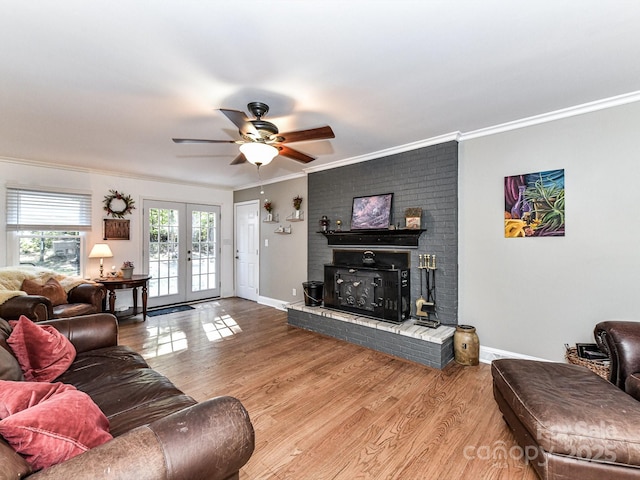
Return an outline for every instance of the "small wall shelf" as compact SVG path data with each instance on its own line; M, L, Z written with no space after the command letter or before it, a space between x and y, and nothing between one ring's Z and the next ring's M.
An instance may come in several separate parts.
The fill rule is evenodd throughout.
M286 221L291 222L300 222L304 221L304 215L303 211L299 211L299 216L296 217L296 213L294 212L286 218Z
M292 233L292 229L290 225L287 227L283 227L281 226L277 228L274 232L274 233L284 235L288 235Z
M267 219L269 218L267 215L263 221L263 223L279 223L279 215L277 214L271 214L271 220Z

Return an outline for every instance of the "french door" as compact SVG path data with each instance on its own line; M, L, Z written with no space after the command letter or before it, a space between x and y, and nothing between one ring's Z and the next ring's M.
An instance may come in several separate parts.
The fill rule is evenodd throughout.
M144 256L144 269L152 276L148 290L148 306L160 306L220 296L220 207L216 206L145 200L143 209L145 249Z

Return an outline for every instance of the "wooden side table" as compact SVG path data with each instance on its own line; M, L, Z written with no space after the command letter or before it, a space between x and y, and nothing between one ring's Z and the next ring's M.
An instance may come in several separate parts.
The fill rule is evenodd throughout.
M151 277L150 275L142 274L140 275L133 275L131 279L125 279L121 277L109 277L93 279L105 286L109 293L108 297L109 307L109 312L120 318L135 315L139 313L138 308L138 298L137 291L140 286L142 290L142 307L143 321L146 321L147 312L148 282ZM115 311L116 289L132 289L133 297L133 308L117 314Z

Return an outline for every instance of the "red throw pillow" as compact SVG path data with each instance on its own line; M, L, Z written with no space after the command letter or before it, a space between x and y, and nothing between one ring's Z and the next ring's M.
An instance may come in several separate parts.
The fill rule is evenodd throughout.
M10 322L14 330L6 341L13 351L24 374L25 380L29 381L50 382L67 370L75 358L76 350L69 340L52 326L46 325L40 326L22 315L19 320Z
M47 297L51 301L53 306L56 306L68 303L67 294L64 289L56 279L52 277L43 285L31 279L25 279L22 284L21 289L30 295L38 295Z
M0 412L4 415L0 421L0 435L36 470L48 467L64 461L110 440L108 419L87 394L79 391L72 386L60 383L50 384L26 382L0 381Z
M31 382L20 381L20 382L0 380L0 420L4 419L16 413L20 412L45 401L59 393L68 390L77 390L74 386L59 382L55 383Z

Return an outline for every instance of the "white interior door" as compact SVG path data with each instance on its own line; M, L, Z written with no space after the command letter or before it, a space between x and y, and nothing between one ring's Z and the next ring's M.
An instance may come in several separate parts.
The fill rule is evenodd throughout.
M166 305L220 296L219 238L220 210L218 206L197 205L171 202L145 200L143 208L145 248L144 257L145 269L152 277L149 283L149 306Z
M258 297L259 269L259 202L257 201L244 202L235 204L235 259L236 296L250 300L256 301Z

